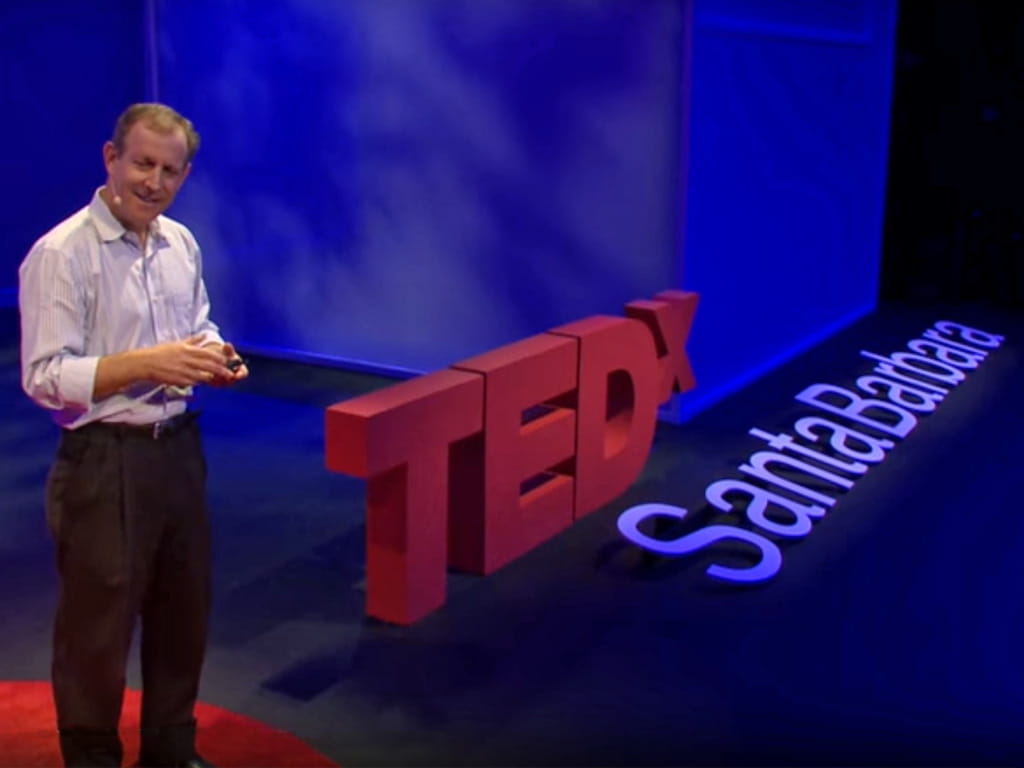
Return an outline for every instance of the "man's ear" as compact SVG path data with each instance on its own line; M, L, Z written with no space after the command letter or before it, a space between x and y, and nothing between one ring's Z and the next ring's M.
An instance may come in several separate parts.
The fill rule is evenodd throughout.
M186 180L191 170L192 166L191 162L188 162L184 168L182 173L181 182L182 184Z
M117 151L114 145L111 141L107 141L103 146L102 151L104 165L108 173L112 172L112 167L117 155Z

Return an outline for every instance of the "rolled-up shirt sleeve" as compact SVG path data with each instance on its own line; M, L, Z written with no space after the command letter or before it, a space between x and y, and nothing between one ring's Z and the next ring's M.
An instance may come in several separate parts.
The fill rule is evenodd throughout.
M36 247L23 262L19 271L19 307L21 322L22 389L37 403L47 409L87 411L92 404L95 379L99 356L85 355L88 306L85 292L86 276L80 265L64 252L53 248Z

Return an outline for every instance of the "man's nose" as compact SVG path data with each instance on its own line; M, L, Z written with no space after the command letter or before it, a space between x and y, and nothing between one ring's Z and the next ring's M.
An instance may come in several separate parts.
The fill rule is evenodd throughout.
M158 168L154 168L146 177L146 183L149 188L154 189L158 189L162 181L162 170Z

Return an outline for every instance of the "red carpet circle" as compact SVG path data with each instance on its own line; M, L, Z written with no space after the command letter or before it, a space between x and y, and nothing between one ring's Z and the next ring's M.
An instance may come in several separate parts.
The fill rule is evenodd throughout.
M255 720L201 702L196 705L196 718L198 723L197 746L202 755L219 768L338 768L336 764L290 734L269 727ZM49 682L0 682L0 768L59 768L62 764L57 743L55 711ZM125 748L125 765L133 765L138 754L140 693L129 689L126 693L120 731Z

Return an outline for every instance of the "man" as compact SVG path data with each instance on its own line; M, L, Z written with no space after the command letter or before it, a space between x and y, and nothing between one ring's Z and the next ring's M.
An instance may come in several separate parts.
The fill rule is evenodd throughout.
M52 679L61 751L66 766L121 766L123 751L118 735L127 657L137 617L141 617L142 724L140 766L209 766L195 751L194 707L208 634L210 545L205 495L205 467L196 415L186 406L196 384L231 385L249 373L210 318L199 248L189 229L163 215L188 175L200 139L188 119L161 104L135 104L119 116L112 139L102 147L107 179L88 205L45 234L28 253L19 271L23 388L32 399L49 410L62 430L46 493L47 522L55 543L60 586L53 638Z

